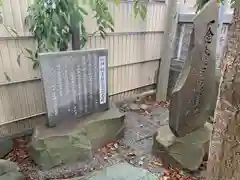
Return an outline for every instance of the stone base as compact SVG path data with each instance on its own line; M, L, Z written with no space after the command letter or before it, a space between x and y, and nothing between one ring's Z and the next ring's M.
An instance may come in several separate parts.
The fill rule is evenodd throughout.
M206 123L203 128L201 128L183 137L179 138L174 135L171 131L168 124L159 128L158 132L154 134L153 141L153 153L160 156L163 162L163 164L167 166L170 165L173 167L193 171L198 169L201 164L203 160L204 156L208 154L209 147L209 143L212 131L212 126L210 123Z
M0 151L0 158L4 158L13 148L13 143L11 139L0 139L0 148L1 146Z
M22 173L19 172L19 168L16 163L6 160L0 159L0 180L24 180L25 178Z
M107 111L99 113L94 114L81 119L78 121L73 121L61 124L54 128L41 127L37 127L34 132L30 146L30 154L34 161L43 169L49 169L57 166L63 164L72 163L78 161L83 161L92 158L94 153L100 148L106 144L112 141L119 139L123 136L124 132L124 119L125 115L121 113L116 108L112 108Z

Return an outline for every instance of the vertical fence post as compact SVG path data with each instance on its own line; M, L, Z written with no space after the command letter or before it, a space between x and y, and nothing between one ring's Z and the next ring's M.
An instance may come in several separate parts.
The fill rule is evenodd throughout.
M80 48L80 44L81 46L80 41L80 30L79 26L77 27L73 27L72 32L72 50L79 50Z
M220 66L222 54L223 53L220 48L222 47L220 46L221 40L221 33L223 25L223 21L225 13L225 7L226 0L225 1L224 3L221 3L220 1L219 8L219 24L217 38L217 42L216 57L216 69L220 68Z
M72 30L71 28L72 38L72 50L79 50L80 48L81 43L80 40L80 30L79 23L77 23L74 21L74 17L71 17L71 22Z
M167 3L167 9L165 23L164 32L164 36L161 48L161 62L159 72L158 71L157 90L156 97L157 101L165 101L167 98L168 83L169 79L169 74L170 70L171 60L173 56L174 46L174 42L176 34L179 12L179 5L178 0L168 0Z

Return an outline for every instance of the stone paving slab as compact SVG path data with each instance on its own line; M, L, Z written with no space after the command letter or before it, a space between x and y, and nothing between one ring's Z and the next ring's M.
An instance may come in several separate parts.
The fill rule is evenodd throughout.
M118 164L108 167L105 169L97 173L92 177L88 179L91 180L158 180L158 177L155 175L151 173L146 170L140 169L142 168L137 168L126 163L121 163L119 164Z

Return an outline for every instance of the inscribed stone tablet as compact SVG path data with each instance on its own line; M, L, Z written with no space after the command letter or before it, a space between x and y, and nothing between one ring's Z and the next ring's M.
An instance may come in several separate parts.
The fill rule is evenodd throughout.
M48 125L51 127L56 126L58 122L65 121L70 121L78 118L82 116L96 112L103 111L108 109L108 84L107 86L108 78L108 51L103 49L98 50L74 51L46 53L40 54L40 62L41 70L45 93L48 115Z
M216 44L218 21L218 9L217 5L215 1L210 1L201 11L194 19L194 29L192 33L190 45L189 54L175 87L173 91L170 107L170 113L169 124L172 131L176 136L182 137L189 133L190 133L204 125L207 120L208 116L208 110L210 110L212 102L214 96L215 86L215 66L216 48Z

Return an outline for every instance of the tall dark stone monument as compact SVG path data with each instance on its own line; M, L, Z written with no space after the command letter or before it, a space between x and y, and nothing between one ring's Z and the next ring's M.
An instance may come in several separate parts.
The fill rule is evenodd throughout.
M207 120L210 113L213 98L215 94L215 84L216 80L215 75L216 53L216 44L218 21L214 18L210 19L201 26L195 21L200 21L200 18L195 20L193 32L192 32L188 58L187 58L182 71L179 76L172 94L170 107L170 111L169 124L171 129L176 136L182 137L190 133L199 128L203 127ZM203 16L200 12L199 16Z
M104 49L100 49L98 50L75 51L57 52L40 54L40 64L46 99L48 115L48 125L51 127L55 126L62 121L70 121L91 113L103 111L108 109L108 51Z
M153 148L155 152L161 156L163 164L165 164L190 170L197 170L203 161L204 156L208 154L210 137L212 132L212 125L207 122L208 116L210 113L212 103L215 93L215 82L216 46L218 22L218 6L216 1L209 1L201 11L194 17L193 30L191 35L189 49L186 61L177 81L172 94L169 111L169 125L161 126L158 131L154 136Z

